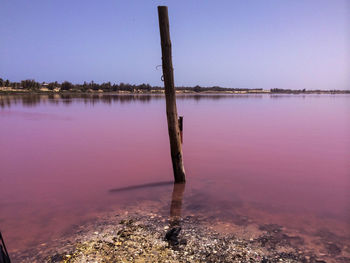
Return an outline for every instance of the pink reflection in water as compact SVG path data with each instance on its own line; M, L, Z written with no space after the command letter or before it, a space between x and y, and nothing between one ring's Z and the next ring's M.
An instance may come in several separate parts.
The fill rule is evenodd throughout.
M188 180L183 208L191 212L202 209L221 208L222 216L233 217L237 210L256 221L285 224L297 228L317 227L312 218L318 219L317 224L332 222L332 231L346 233L349 237L350 206L349 202L350 172L350 96L258 96L222 97L178 98L179 115L184 115L184 157ZM106 103L99 101L93 104L80 99L73 99L70 104L50 103L46 100L30 107L17 103L0 110L0 198L0 226L6 239L10 251L21 250L57 237L74 226L92 218L101 211L109 211L117 205L144 199L157 200L162 193L171 191L171 187L112 194L108 190L131 185L172 180L172 174L165 114L165 103L162 97L145 102L136 100Z

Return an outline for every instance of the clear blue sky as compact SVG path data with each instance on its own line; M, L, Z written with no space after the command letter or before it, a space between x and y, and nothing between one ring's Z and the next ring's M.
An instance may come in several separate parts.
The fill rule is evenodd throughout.
M76 83L87 81L103 82L148 83L152 85L161 85L161 67L157 71L156 66L161 64L161 55L157 11L157 5L168 5L172 38L175 84L190 86L198 85L205 86L219 85L224 87L241 88L342 89L350 89L350 0L280 0L178 1L172 1L62 0L0 0L0 77L16 81L29 78L47 82L67 80Z

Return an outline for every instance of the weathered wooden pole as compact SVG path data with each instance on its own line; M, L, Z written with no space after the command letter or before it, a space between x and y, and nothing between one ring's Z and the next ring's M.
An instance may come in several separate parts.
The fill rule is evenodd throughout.
M180 132L178 120L174 82L172 59L171 42L170 37L169 26L168 11L167 6L158 6L159 25L160 31L161 42L162 56L162 66L166 100L166 109L168 126L168 130L170 142L171 154L175 183L185 183L185 172L183 162L183 156L182 149Z
M181 144L183 144L183 116L180 116L178 120L179 127L181 140Z

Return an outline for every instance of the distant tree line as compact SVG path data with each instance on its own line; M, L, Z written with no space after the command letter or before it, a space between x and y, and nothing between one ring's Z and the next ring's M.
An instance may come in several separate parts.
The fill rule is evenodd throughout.
M46 82L41 83L34 80L24 80L20 82L12 82L8 80L4 80L0 77L0 87L10 87L16 89L32 90L33 91L43 89L53 90L58 89L64 91L96 91L101 90L105 92L122 91L136 92L137 90L149 92L152 90L159 91L163 90L163 88L158 86L153 86L144 83L139 85L130 84L126 83L120 83L118 84L109 82L105 82L101 84L97 83L93 81L89 82L85 82L82 84L74 84L70 82L66 81L60 83L56 82L44 83ZM217 86L209 87L202 87L198 86L192 87L176 87L177 90L189 90L194 92L215 91L245 91L250 89L229 88L225 88Z
M269 90L274 93L294 93L292 92L297 93L302 93L306 92L306 89L299 90L283 89L274 88L274 89Z
M58 89L64 91L86 91L91 90L96 91L100 90L105 91L129 91L131 92L135 90L145 90L149 91L152 89L161 89L161 87L153 87L148 84L144 84L136 85L122 83L118 84L111 84L111 82L107 82L100 84L93 81L89 82L90 83L85 82L82 84L74 84L70 82L66 81L60 83L56 82L44 83L46 82L41 83L31 79L29 80L24 80L20 82L13 82L0 78L0 87L10 87L16 89L33 90L33 91L42 89L46 89L51 90Z
M292 94L309 93L350 93L350 90L318 90L320 89L314 90L309 90L303 89L297 90L287 89L283 89L273 88L275 89L270 89L270 92L273 93L284 93L289 94L294 93Z
M105 82L101 84L93 82L85 82L82 84L76 84L66 81L61 83L55 82L46 83L44 82L40 83L32 79L23 80L19 82L12 82L7 79L5 80L0 77L0 87L6 87L21 90L38 91L42 91L46 90L51 91L68 91L77 92L100 91L107 92L126 91L131 93L136 92L160 92L165 91L163 87L149 85L144 83L139 85L124 83L115 84L117 83ZM190 87L180 86L175 88L178 90L189 91L197 93L204 92L225 92L229 91L240 92L244 91L251 92L263 92L263 89L256 89L232 88L225 88L217 86L209 87L202 87L198 85L194 87ZM272 89L269 92L276 93L323 93L327 92L336 93L350 93L350 90L332 90L328 91L320 90L311 90Z

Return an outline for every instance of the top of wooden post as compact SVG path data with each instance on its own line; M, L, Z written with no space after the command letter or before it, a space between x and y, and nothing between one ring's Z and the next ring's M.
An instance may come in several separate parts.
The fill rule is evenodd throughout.
M161 43L169 47L171 46L170 35L170 30L168 14L168 7L166 6L158 6L158 10L159 22L160 29Z

